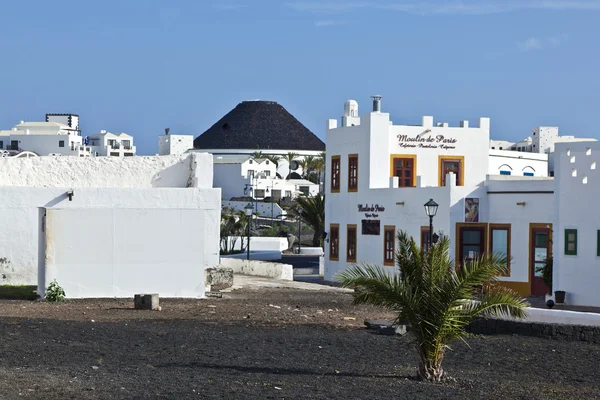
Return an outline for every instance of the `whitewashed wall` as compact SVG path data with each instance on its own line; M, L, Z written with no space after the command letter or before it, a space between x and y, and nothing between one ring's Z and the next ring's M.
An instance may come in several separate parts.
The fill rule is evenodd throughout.
M41 187L111 187L142 188L175 187L199 187L208 188L212 187L212 156L206 152L173 156L129 157L125 158L101 157L58 157L14 158L0 158L0 186Z
M234 197L244 196L244 189L246 185L251 183L251 180L242 175L241 170L241 164L224 164L214 163L214 173L213 186L221 188L223 199L228 200Z
M555 148L555 196L554 255L554 269L553 290L562 290L567 292L567 303L575 305L600 306L600 292L597 287L600 280L600 259L597 255L597 232L600 228L600 213L597 208L600 194L600 142L581 142L579 143L556 143ZM577 229L577 255L565 255L565 229Z
M158 143L159 155L177 155L182 154L189 150L193 149L193 135L163 135L158 137Z
M45 264L42 288L46 288L55 278L64 289L68 298L131 297L137 293L157 293L162 297L204 297L205 246L210 245L210 240L206 240L204 231L197 228L206 226L210 216L206 209L158 209L86 208L80 209L70 208L66 209L48 209L45 227L46 241Z
M554 221L554 183L551 178L539 179L507 177L495 177L486 183L488 192L487 198L489 223L511 224L511 255L512 259L510 276L498 278L502 281L521 282L529 282L529 237L530 223L545 223L551 225ZM516 205L524 201L525 205Z
M46 209L140 209L173 211L172 216L175 220L182 218L178 209L202 211L205 215L203 224L197 225L194 235L198 242L205 244L204 250L198 253L199 257L203 257L205 265L218 265L219 251L220 189L182 188L141 188L137 189L115 188L75 188L72 201L68 200L66 188L40 188L0 187L0 259L5 261L0 263L0 284L27 285L34 285L38 283L38 269L44 266L45 237L42 233L43 216ZM190 232L165 229L162 234L175 238L181 236L181 240L186 241ZM82 246L77 248L76 252L85 252L94 247L93 241L88 247ZM91 225L87 218L83 217L79 220L82 225ZM95 227L100 229L111 221L105 221ZM168 248L162 248L165 253L173 252Z
M543 154L502 150L495 150L489 149L489 175L500 175L502 171L509 171L511 176L523 176L527 171L538 177L544 177L548 176L548 154Z

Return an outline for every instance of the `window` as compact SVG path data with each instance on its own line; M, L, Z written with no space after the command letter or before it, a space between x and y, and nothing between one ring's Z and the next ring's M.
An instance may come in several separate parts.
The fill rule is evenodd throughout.
M490 148L495 149L495 147L493 146Z
M329 245L329 259L333 261L339 261L339 225L337 224L330 224Z
M266 165L269 165L269 160L267 160L266 163Z
M395 248L395 226L384 226L384 266L394 266Z
M348 156L348 192L356 192L358 189L358 154L353 154Z
M3 141L0 141L0 149L3 149L4 146Z
M510 276L511 250L510 242L511 240L511 228L510 224L489 224L490 234L490 241L489 245L490 251L493 254L499 255L506 258L506 272L503 276Z
M253 160L249 160L249 164L253 164Z
M392 161L392 176L398 177L398 187L411 187L415 186L416 160L417 159L413 157L409 158L401 157L394 157Z
M575 229L565 229L565 255L577 255L577 230Z
M440 186L446 186L446 177L448 173L454 173L456 180L456 186L463 186L463 171L464 157L461 156L451 157L440 156L439 162L440 170L440 178L439 182Z
M254 170L250 170L249 168L248 172L248 176L252 178L254 178L255 174L255 171Z
M357 247L357 225L347 225L347 249L346 262L356 262L357 256L356 257L357 251L356 253Z
M64 148L65 146L65 142L66 141L63 140L59 141L59 146L60 148Z
M421 249L422 251L426 251L429 249L430 245L429 231L429 227L427 226L422 226L421 229Z
M534 176L534 173L532 172L524 172L524 176Z
M292 197L292 191L290 191L286 190L285 193L285 197L290 198Z
M503 147L499 147L499 150L503 150Z
M270 171L264 171L264 173L266 177L270 177Z
M331 163L331 192L339 193L340 189L340 171L341 167L340 156L332 156Z
M511 175L511 171L500 171L500 175Z

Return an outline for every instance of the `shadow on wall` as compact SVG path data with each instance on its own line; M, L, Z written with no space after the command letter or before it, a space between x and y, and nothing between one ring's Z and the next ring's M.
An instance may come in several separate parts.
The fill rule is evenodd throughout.
M191 166L190 168L191 157L190 157L176 163L157 173L152 178L152 188L171 187L178 187L183 188L188 187L191 176Z

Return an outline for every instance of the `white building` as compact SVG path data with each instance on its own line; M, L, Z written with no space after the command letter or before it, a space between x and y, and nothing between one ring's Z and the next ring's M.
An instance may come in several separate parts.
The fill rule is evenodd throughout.
M125 133L114 134L106 131L107 130L100 130L102 131L98 134L91 135L90 142L91 149L94 155L99 156L108 156L121 157L136 156L136 146L133 145L133 137Z
M223 199L228 201L232 198L248 196L260 200L268 197L277 200L284 198L291 199L299 195L315 195L319 193L319 185L304 179L282 179L277 176L277 166L268 159L257 159L246 156L228 156L214 155L214 175L213 186L221 188Z
M131 297L137 293L157 293L162 297L203 297L205 289L205 267L219 265L220 190L212 188L212 155L195 153L181 156L151 157L42 157L15 159L0 158L0 245L0 285L37 285L42 292L54 278L65 289L67 297Z
M282 106L275 102L254 100L242 102L194 140L194 148L206 152L223 156L252 156L257 152L261 152L263 156L279 156L277 174L282 178L287 178L291 171L292 178L297 178L304 174L299 162L294 162L290 165L285 157L290 153L296 154L295 161L299 161L309 156L318 157L325 151L325 144Z
M554 206L554 261L553 290L561 290L566 292L566 301L570 304L600 306L600 292L596 286L600 279L600 212L597 205L600 194L600 142L559 143L555 145Z
M531 153L536 154L535 158L537 159L538 155L547 155L548 166L546 174L553 177L554 171L554 157L555 145L559 143L571 143L595 141L597 139L589 138L578 138L574 136L559 136L559 127L547 127L541 126L532 129L532 136L526 138L521 141L516 143L502 140L490 140L490 149L497 151L507 151ZM522 155L523 158L531 158L531 155ZM535 174L535 176L547 176L543 175Z
M74 114L46 114L46 122L28 122L22 121L10 130L0 130L0 150L6 150L16 153L24 151L29 151L42 156L50 155L87 156L91 155L91 150L89 146L84 146L79 127L79 117Z
M332 279L349 265L356 262L368 262L387 266L394 272L395 237L398 230L404 230L423 247L428 246L429 224L423 205L431 198L440 205L433 222L435 234L448 235L452 243L451 258L464 261L488 250L508 255L508 275L499 278L502 283L524 295L543 295L548 291L536 270L552 252L552 228L554 221L554 179L535 175L539 166L545 163L545 157L527 159L490 152L490 119L480 117L478 126L472 127L465 120L454 128L445 123L434 124L432 117L424 117L419 125L393 125L388 113L381 112L380 97L375 97L373 111L358 117L357 104L353 101L346 103L345 114L340 127L337 120L328 120L327 128L326 234L325 279Z
M177 135L169 134L168 129L165 135L159 136L158 143L159 155L175 155L182 154L194 148L193 143L193 135Z

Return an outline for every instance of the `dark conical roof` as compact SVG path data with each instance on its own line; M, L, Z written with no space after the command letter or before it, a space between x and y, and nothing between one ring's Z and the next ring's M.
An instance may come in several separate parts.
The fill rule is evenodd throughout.
M293 116L282 106L275 102L267 101L244 101L237 106L201 135L194 140L194 149L237 149L266 150L270 149L279 150L300 150L325 151L325 144Z

